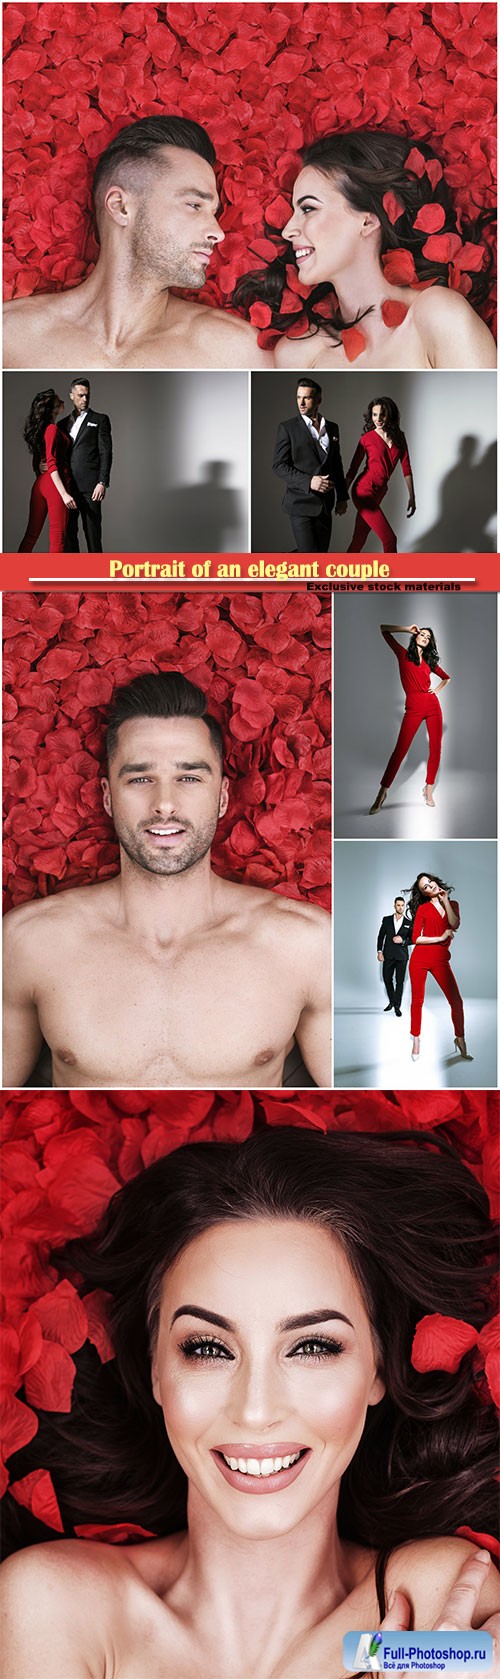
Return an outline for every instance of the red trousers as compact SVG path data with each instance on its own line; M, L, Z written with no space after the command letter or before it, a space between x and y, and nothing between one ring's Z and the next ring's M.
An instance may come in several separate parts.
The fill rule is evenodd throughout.
M366 542L371 528L381 541L384 552L397 552L397 537L380 507L381 496L373 490L363 489L361 479L352 491L352 498L357 510L357 515L352 540L347 552L361 552Z
M450 964L450 954L443 945L416 945L410 958L409 969L411 989L411 1006L410 1031L413 1036L420 1037L422 1012L427 974L431 973L450 1004L454 1031L457 1037L464 1037L464 1011L462 998Z
M443 723L441 707L436 696L422 696L422 701L417 700L405 710L397 742L381 779L381 784L385 789L391 785L399 769L422 722L426 721L429 749L426 777L426 784L433 786L435 782L440 763Z
M43 528L47 515L49 519L50 553L63 553L68 511L48 471L45 471L36 478L31 493L28 524L18 552L32 552Z

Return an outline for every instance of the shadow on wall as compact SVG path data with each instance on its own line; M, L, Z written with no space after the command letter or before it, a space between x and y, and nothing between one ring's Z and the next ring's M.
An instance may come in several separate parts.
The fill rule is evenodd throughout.
M493 538L486 528L491 518L496 514L497 490L496 444L492 443L480 454L481 445L476 435L466 434L460 439L456 461L440 483L438 520L413 545L413 552L483 552L496 551Z
M165 548L172 552L188 552L219 553L245 550L247 546L244 501L240 491L230 486L227 481L231 468L225 461L208 460L202 463L202 476L196 482L183 484L165 492L162 517L165 535Z

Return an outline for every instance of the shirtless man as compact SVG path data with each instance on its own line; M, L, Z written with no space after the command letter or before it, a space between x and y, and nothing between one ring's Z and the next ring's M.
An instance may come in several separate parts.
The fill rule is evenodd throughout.
M64 369L78 363L93 369L262 368L272 365L272 356L259 350L253 327L224 311L171 296L170 286L199 290L204 284L211 255L225 236L216 219L218 200L214 170L215 152L206 131L195 122L182 118L156 115L139 120L120 131L99 159L92 186L100 253L95 269L83 283L69 290L15 300L4 311L4 367Z
M120 845L121 873L108 882L73 889L13 910L4 923L4 1086L22 1087L36 1063L44 1037L52 1052L54 1085L61 1087L158 1088L280 1087L285 1057L295 1037L312 1079L320 1086L330 1087L330 921L324 910L265 890L224 880L211 869L210 850L217 823L228 807L229 783L223 772L221 727L206 711L206 695L177 672L138 677L114 696L107 731L108 774L102 781L105 809L113 819Z

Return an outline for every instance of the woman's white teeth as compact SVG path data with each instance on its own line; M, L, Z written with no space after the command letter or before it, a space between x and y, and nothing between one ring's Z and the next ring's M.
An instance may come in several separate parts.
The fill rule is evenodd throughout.
M231 1470L246 1474L266 1477L283 1469L288 1468L300 1458L300 1450L293 1455L282 1458L270 1458L261 1460L253 1459L246 1460L229 1457L222 1453L225 1462Z

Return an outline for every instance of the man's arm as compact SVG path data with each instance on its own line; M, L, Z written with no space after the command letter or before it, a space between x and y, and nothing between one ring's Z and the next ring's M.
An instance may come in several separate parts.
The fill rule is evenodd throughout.
M337 438L334 444L333 457L332 476L336 491L337 503L342 504L348 502L348 489L343 466L340 443L340 437L337 433Z
M2 1082L4 1088L21 1088L35 1067L43 1041L36 1005L27 978L27 939L24 918L21 929L19 911L14 911L5 917L3 927L3 1048Z
M384 920L383 920L380 927L377 939L377 954L379 959L383 959L383 955L386 936L386 930L384 926Z
M99 452L99 480L105 487L109 485L112 461L112 438L110 421L108 415L102 414L99 420L98 442Z
M309 473L300 470L294 467L290 436L285 424L281 423L278 429L273 458L272 469L280 478L284 480L288 488L306 494L310 493L311 477Z

